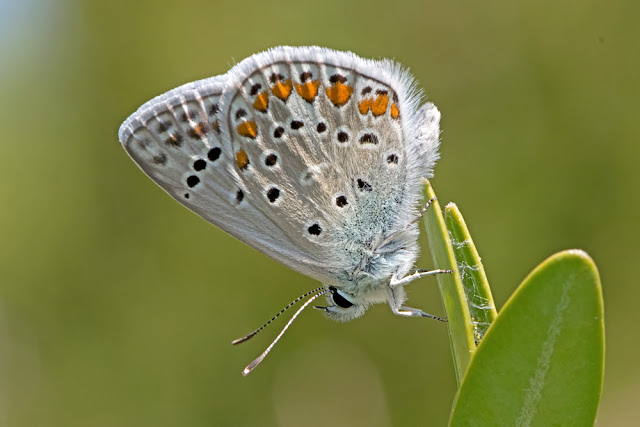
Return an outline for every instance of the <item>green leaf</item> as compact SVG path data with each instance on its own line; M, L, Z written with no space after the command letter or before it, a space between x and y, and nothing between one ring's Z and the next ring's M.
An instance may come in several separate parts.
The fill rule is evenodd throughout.
M449 203L445 208L445 221L450 234L451 242L463 284L473 327L475 343L479 344L487 329L497 316L497 313L491 292L481 259L472 240L465 222L455 203Z
M434 201L423 217L429 246L434 262L434 268L453 270L453 274L441 274L437 275L440 292L448 320L449 333L456 375L459 385L464 376L472 354L476 348L470 314L462 282L446 225L438 201ZM427 181L425 185L427 199L435 198L435 193Z
M523 282L512 296L489 329L474 355L457 397L450 422L451 426L540 425L584 426L593 425L602 386L604 349L604 325L601 286L596 266L587 254L577 249L554 254L537 267Z

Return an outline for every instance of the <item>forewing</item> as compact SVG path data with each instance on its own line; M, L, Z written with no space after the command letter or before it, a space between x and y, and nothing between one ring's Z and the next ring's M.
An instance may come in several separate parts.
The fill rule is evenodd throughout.
M249 245L297 270L321 276L321 262L313 257L308 257L298 251L293 243L273 221L250 203L233 167L235 163L233 150L220 131L220 97L225 86L226 76L219 76L179 87L146 103L122 124L119 134L120 140L127 152L144 172L176 200L208 221Z

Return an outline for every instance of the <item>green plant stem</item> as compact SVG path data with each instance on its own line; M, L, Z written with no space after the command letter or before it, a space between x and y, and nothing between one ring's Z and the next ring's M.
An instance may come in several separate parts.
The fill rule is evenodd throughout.
M495 305L483 265L477 251L461 213L455 203L449 203L445 208L445 221L450 234L453 249L463 284L474 330L475 344L479 344L486 331L497 316Z
M437 276L441 296L448 320L449 334L457 381L459 386L464 376L472 354L476 347L470 314L462 281L458 269L449 234L438 201L434 200L432 206L428 209L423 218L427 236L435 268L452 270L453 274L441 274ZM430 184L425 182L426 199L435 198L435 194Z

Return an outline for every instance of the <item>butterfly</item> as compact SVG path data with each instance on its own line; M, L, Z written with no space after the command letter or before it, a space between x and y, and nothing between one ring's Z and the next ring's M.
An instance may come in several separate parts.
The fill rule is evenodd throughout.
M318 307L330 318L344 322L363 315L369 305L387 301L395 315L438 318L417 309L402 306L406 298L403 286L420 277L447 271L414 269L418 251L418 219L428 206L419 212L420 183L431 176L438 154L440 113L433 103L421 103L422 95L409 73L393 61L363 59L352 53L314 47L278 47L248 57L225 74L186 84L146 102L120 126L119 139L131 159L154 181L181 204L239 240L287 266L324 284L292 302L310 296L264 353L243 371L246 376L266 355L301 311L321 295L326 295L326 306ZM261 328L233 343L245 342L277 317L282 311Z

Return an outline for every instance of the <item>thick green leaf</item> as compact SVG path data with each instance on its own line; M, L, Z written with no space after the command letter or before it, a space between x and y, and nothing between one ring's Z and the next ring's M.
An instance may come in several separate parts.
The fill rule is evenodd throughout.
M445 208L445 222L449 231L452 245L465 292L473 327L475 343L479 344L487 329L497 316L497 313L491 292L481 259L472 240L465 222L458 208L455 203L449 203Z
M540 425L584 426L593 424L601 391L604 353L604 325L601 287L597 270L589 255L577 249L553 255L536 268L523 282L504 307L488 331L475 353L458 394L451 419L451 426Z
M468 366L471 355L476 348L468 305L466 301L465 293L448 233L438 200L434 200L432 206L428 209L423 218L430 249L434 262L435 269L452 269L454 274L438 274L437 278L441 295L448 320L449 334L457 379L460 384ZM425 185L427 199L435 198L435 194L428 181Z

